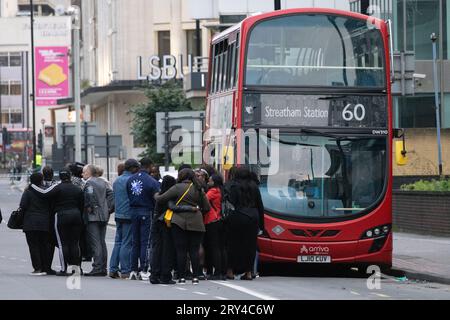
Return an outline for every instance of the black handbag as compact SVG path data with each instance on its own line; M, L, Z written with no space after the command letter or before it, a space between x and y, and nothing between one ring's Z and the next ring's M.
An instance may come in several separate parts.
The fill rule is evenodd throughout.
M24 217L24 213L22 209L20 207L19 209L12 212L8 221L8 225L7 223L8 228L16 230L23 229Z

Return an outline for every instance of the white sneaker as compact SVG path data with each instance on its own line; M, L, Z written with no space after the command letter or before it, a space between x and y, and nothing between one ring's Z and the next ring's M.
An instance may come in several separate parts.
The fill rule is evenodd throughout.
M129 280L138 280L138 274L136 272L132 271L130 274Z
M48 274L46 272L36 271L36 270L32 272L28 275L35 276L44 276Z
M140 272L139 275L139 279L142 280L148 281L150 277L150 273L148 272Z

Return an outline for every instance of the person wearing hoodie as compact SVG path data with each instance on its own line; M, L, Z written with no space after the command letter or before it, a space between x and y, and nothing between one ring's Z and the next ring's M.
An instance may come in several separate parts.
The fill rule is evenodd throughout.
M45 275L48 273L46 272L53 273L49 262L50 240L50 201L41 193L33 189L31 186L34 185L43 188L43 175L40 173L33 173L30 177L30 185L25 189L20 202L20 208L24 213L23 232L25 233L33 268L34 270L30 275L39 276Z
M147 251L150 238L150 233L152 217L155 205L154 195L158 192L160 187L158 182L154 178L149 175L153 164L149 158L143 158L140 162L141 167L139 171L128 179L127 184L128 200L129 198L132 226L132 240L131 269L130 280L144 279L151 276L148 271L150 263L149 258L151 256Z
M30 185L34 190L41 193L46 196L48 200L52 203L52 210L54 213L54 228L59 249L59 254L61 270L57 275L69 275L73 272L77 271L81 274L81 254L79 242L83 224L84 196L82 190L71 182L71 174L69 168L60 170L59 175L61 183L50 187L45 190L36 185Z

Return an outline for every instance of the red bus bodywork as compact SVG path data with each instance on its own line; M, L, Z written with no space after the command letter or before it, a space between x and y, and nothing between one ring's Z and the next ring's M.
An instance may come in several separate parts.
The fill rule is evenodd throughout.
M392 156L392 103L390 83L389 36L388 27L384 21L376 19L357 13L331 9L307 8L305 9L292 9L276 11L248 17L238 25L228 29L213 38L211 47L232 33L239 32L240 42L238 81L236 88L220 93L210 94L212 59L210 59L208 88L206 129L209 129L211 103L216 99L221 99L231 95L233 103L233 129L242 128L242 110L244 90L243 76L245 62L246 46L250 30L256 23L268 18L299 13L330 14L363 20L371 19L379 25L384 46L385 70L387 93L387 115L389 132L386 145L388 157L386 164L387 172L386 182L387 186L383 198L371 212L353 220L325 223L303 223L274 217L266 212L265 217L265 235L258 237L259 257L261 262L287 262L296 263L300 253L306 249L311 254L321 254L326 253L330 255L333 263L342 263L354 265L366 265L373 264L389 268L392 264L393 241L391 228L380 250L372 253L368 252L376 240L372 239L361 239L361 235L367 230L382 225L391 225L392 221ZM334 236L324 236L325 231L340 231ZM278 235L272 230L280 227L286 231ZM304 231L303 235L296 235L288 230L300 230ZM236 154L240 154L239 143L237 143ZM212 57L212 48L209 56ZM226 172L222 171L226 177Z

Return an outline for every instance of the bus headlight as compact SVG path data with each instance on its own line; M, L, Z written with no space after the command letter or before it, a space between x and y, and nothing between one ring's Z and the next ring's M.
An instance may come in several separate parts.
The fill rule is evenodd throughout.
M391 229L391 225L381 225L383 226L378 226L367 230L362 234L361 239L368 239L373 238L384 237L388 235Z

